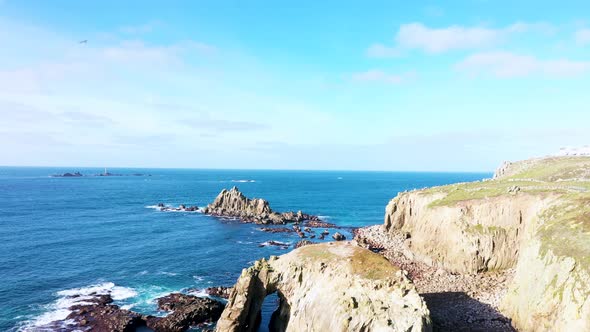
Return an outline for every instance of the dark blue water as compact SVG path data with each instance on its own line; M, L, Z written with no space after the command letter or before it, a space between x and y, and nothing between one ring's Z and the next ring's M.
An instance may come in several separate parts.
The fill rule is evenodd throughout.
M221 189L237 185L247 196L266 198L275 211L301 210L307 213L323 216L329 221L343 226L362 226L381 223L386 203L399 192L410 189L486 178L491 174L457 173L404 173L382 172L210 170L156 169L108 169L115 174L147 173L152 176L52 178L51 174L79 171L86 175L100 173L102 169L48 168L17 168L1 167L0 172L0 330L23 329L67 315L67 294L86 294L97 289L108 289L121 305L146 313L155 313L154 299L173 291L233 284L241 271L256 259L285 253L289 250L272 247L258 247L261 242L273 240L295 243L299 240L295 234L272 234L259 231L258 226L231 221L224 221L197 213L162 212L146 207L161 202L173 205L184 204L203 206L212 201ZM251 179L256 182L236 183L231 180ZM264 308L263 317L269 317L272 308Z

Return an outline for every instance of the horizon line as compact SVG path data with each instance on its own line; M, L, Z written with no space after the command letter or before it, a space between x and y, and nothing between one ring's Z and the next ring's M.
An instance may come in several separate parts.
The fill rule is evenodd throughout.
M462 173L485 174L492 174L495 172L489 170L485 171L463 170L396 170L374 169L314 169L294 168L290 169L286 168L222 168L200 167L157 167L135 166L112 166L105 168L118 169L149 169L178 170L211 170L234 171L307 171L330 172L376 172L409 173ZM0 168L66 168L75 169L69 171L75 171L76 168L100 169L104 169L106 166L69 166L25 165L0 165Z

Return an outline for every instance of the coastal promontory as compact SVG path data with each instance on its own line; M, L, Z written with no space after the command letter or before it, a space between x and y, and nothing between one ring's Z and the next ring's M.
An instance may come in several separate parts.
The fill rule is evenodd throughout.
M266 296L273 293L278 294L279 306L270 319L269 330L274 331L431 331L431 324L427 307L404 272L379 255L358 246L352 242L342 242L307 245L279 257L273 256L268 260L262 258L249 268L244 269L229 297L227 305L217 324L217 331L256 331L261 320L260 313L262 304Z
M488 293L487 303L508 319L514 328L525 331L590 331L590 156L563 156L542 158L503 164L491 180L450 185L401 193L389 202L386 209L384 224L381 228L385 245L398 241L397 251L408 259L430 268L441 276L460 276L456 280L474 277L475 294L482 289L482 281L500 275L492 293ZM369 245L375 237L360 238Z

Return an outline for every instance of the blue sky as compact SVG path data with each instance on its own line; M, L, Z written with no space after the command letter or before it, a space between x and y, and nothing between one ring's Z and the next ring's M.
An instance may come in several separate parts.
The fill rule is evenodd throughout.
M431 2L381 1L350 2L332 1L32 1L0 0L0 149L0 165L38 165L225 168L477 171L492 171L500 162L550 154L564 146L590 145L590 3L586 1L460 1Z

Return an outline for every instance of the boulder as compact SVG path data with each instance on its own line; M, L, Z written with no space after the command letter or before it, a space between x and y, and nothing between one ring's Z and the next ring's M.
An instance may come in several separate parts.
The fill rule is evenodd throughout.
M304 246L307 245L313 244L313 242L308 240L301 240L297 242L294 247L296 249Z
M332 238L337 241L342 241L346 239L346 237L342 234L338 232L337 232L332 235Z

